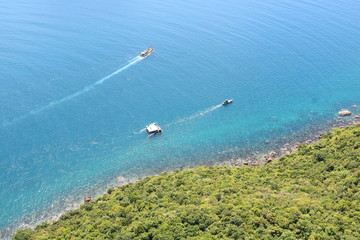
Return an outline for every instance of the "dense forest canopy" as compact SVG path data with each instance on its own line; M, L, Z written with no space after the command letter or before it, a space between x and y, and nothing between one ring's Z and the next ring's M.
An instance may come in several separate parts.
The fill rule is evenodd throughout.
M12 239L163 239L284 239L360 239L360 195L359 191L360 171L360 124L343 129L336 129L322 136L321 140L311 145L301 145L297 151L265 165L240 167L226 167L222 166L202 167L180 171L165 172L157 176L147 177L135 183L122 186L117 189L109 189L108 193L92 202L83 204L80 208L62 215L57 222L40 224L34 230L30 229L19 230Z

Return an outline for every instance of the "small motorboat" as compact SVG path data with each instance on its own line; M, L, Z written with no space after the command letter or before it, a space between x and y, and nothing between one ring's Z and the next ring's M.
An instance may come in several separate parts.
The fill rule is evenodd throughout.
M151 124L150 124L146 126L146 130L149 135L155 135L153 134L161 133L162 132L162 128L161 130L160 126L158 126L156 122Z
M153 54L151 53L155 50L152 48L150 48L142 52L139 56L145 58L149 56L151 54Z
M233 99L227 99L223 101L222 104L222 105L226 105L232 103L233 101Z

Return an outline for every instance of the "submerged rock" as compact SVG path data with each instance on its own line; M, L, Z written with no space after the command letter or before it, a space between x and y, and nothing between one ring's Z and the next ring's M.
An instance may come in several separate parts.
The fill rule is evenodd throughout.
M118 176L117 179L119 183L124 183L125 179L126 178L122 176Z
M351 112L347 110L343 110L339 111L338 115L339 113L339 116L350 116L351 114Z
M270 152L268 155L271 157L275 157L276 156L276 152Z
M85 204L86 203L91 201L92 200L90 196L86 196L84 199Z

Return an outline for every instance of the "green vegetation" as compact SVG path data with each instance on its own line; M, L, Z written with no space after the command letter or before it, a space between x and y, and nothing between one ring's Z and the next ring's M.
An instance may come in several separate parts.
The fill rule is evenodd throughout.
M71 211L61 216L59 220L53 223L43 223L34 229L19 230L12 238L17 239L165 239L288 239L360 239L360 195L359 191L360 171L360 124L343 129L334 129L334 132L325 134L320 141L311 145L301 145L298 151L263 166L233 167L202 167L169 173L165 172L158 176L148 177L134 184L129 184L116 189L109 189L108 193L93 202L83 204L79 209Z

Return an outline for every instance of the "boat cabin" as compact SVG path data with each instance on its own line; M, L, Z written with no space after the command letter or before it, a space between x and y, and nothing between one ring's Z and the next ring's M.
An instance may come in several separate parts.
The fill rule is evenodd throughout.
M223 101L222 104L222 105L226 105L233 102L233 99L227 99Z
M146 126L146 130L148 134L153 134L160 133L162 132L162 128L161 130L160 126L157 125L157 123L153 123L151 124L150 124Z
M140 52L140 57L141 57L145 58L151 54L154 50L153 48L150 48L146 50L141 53Z

